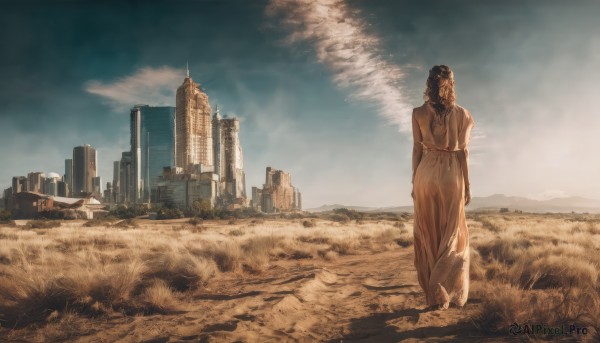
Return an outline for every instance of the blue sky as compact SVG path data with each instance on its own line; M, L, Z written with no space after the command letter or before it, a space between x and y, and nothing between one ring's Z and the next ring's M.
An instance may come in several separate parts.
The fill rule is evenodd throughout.
M420 105L428 68L435 64L449 64L455 71L459 103L470 110L476 123L471 144L471 182L474 197L499 193L543 198L570 195L600 198L600 161L597 138L600 133L600 111L596 103L600 89L596 80L600 64L600 26L597 22L599 1L446 1L268 0L260 1L212 1L130 2L90 1L0 1L0 153L0 187L8 187L12 176L38 171L64 173L63 164L75 145L90 144L99 150L99 172L105 182L112 178L112 164L128 146L128 110L133 104L174 105L174 92L185 76L185 62L189 61L192 78L204 87L213 107L217 102L223 113L241 118L247 187L263 185L266 165L292 172L293 183L302 190L305 208L334 203L371 206L410 205L411 141L409 122L411 108Z

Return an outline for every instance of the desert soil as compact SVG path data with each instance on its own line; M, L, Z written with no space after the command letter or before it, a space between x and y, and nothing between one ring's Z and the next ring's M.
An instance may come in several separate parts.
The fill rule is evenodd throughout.
M278 342L377 342L464 341L468 342L499 341L498 337L484 337L468 319L477 311L479 301L473 298L462 308L451 308L445 311L425 311L424 298L417 281L413 261L413 247L407 247L375 254L341 256L333 261L315 259L274 261L264 273L254 276L226 273L216 278L200 293L196 294L185 310L172 314L129 317L120 315L99 319L77 319L89 321L86 330L70 337L69 341L86 342ZM21 337L19 341L37 340L36 337Z

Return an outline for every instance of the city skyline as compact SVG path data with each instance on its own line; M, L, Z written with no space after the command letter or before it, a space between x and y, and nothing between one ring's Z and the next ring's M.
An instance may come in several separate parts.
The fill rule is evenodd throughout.
M186 60L192 76L224 114L238 117L244 128L240 133L248 190L263 183L265 165L289 171L303 192L304 208L334 203L373 206L410 205L410 157L413 142L405 124L412 107L419 106L428 68L441 62L455 70L459 104L469 108L476 122L471 149L471 182L474 197L500 193L538 198L569 195L600 198L600 185L592 181L600 168L593 149L600 122L594 103L596 89L592 71L600 60L600 43L593 13L600 11L600 4L586 0L572 6L549 0L543 7L531 1L497 4L460 2L444 4L374 1L321 2L321 8L300 0L287 2L274 1L223 1L182 2L175 5L159 2L146 6L129 3L118 10L106 3L50 2L36 5L36 12L24 4L5 3L0 17L6 26L23 33L17 41L8 30L1 30L0 42L9 48L0 58L0 73L5 81L0 90L0 156L3 160L0 187L9 187L11 178L39 170L62 173L64 162L73 146L90 144L98 149L98 175L110 181L114 162L129 148L129 111L136 105L175 106L175 92L186 76ZM307 25L298 28L293 19L298 17ZM353 32L346 42L340 32ZM230 26L222 18L236 21ZM136 27L128 25L135 18Z

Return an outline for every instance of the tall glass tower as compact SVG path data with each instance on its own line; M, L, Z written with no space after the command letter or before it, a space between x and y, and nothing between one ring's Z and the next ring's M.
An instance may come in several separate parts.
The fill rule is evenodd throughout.
M175 166L174 155L174 133L175 107L161 106L163 107L157 107L145 105L137 105L132 110L131 130L132 134L132 160L132 166L136 169L134 172L134 178L139 174L139 182L135 181L134 186L139 185L139 190L134 194L139 194L140 200L144 202L156 202L156 194L158 178L162 173L163 167Z

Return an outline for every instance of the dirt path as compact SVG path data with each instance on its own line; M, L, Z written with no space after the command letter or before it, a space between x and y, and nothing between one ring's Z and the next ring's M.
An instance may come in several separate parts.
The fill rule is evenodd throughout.
M442 340L453 338L480 340L472 325L466 321L476 304L470 303L463 309L450 309L444 312L424 312L424 298L417 283L411 247L372 255L355 255L342 257L333 262L318 260L278 261L262 276L239 280L236 275L229 275L210 285L210 291L196 296L197 303L185 314L165 316L140 317L131 323L114 327L111 331L120 331L124 342L154 338L156 342L188 341L328 341L335 342L362 341L385 342L407 340L419 341L427 337ZM106 340L113 340L107 335Z
M314 260L286 260L274 261L268 270L260 275L247 277L229 273L222 274L201 293L196 294L186 310L176 314L129 317L116 316L112 318L91 320L89 329L70 340L84 342L237 342L385 342L408 341L443 341L454 340L478 342L486 341L474 328L468 318L477 308L477 300L473 299L462 309L451 308L446 311L424 311L424 297L418 285L412 259L413 253L412 246L376 254L342 256L334 261Z

